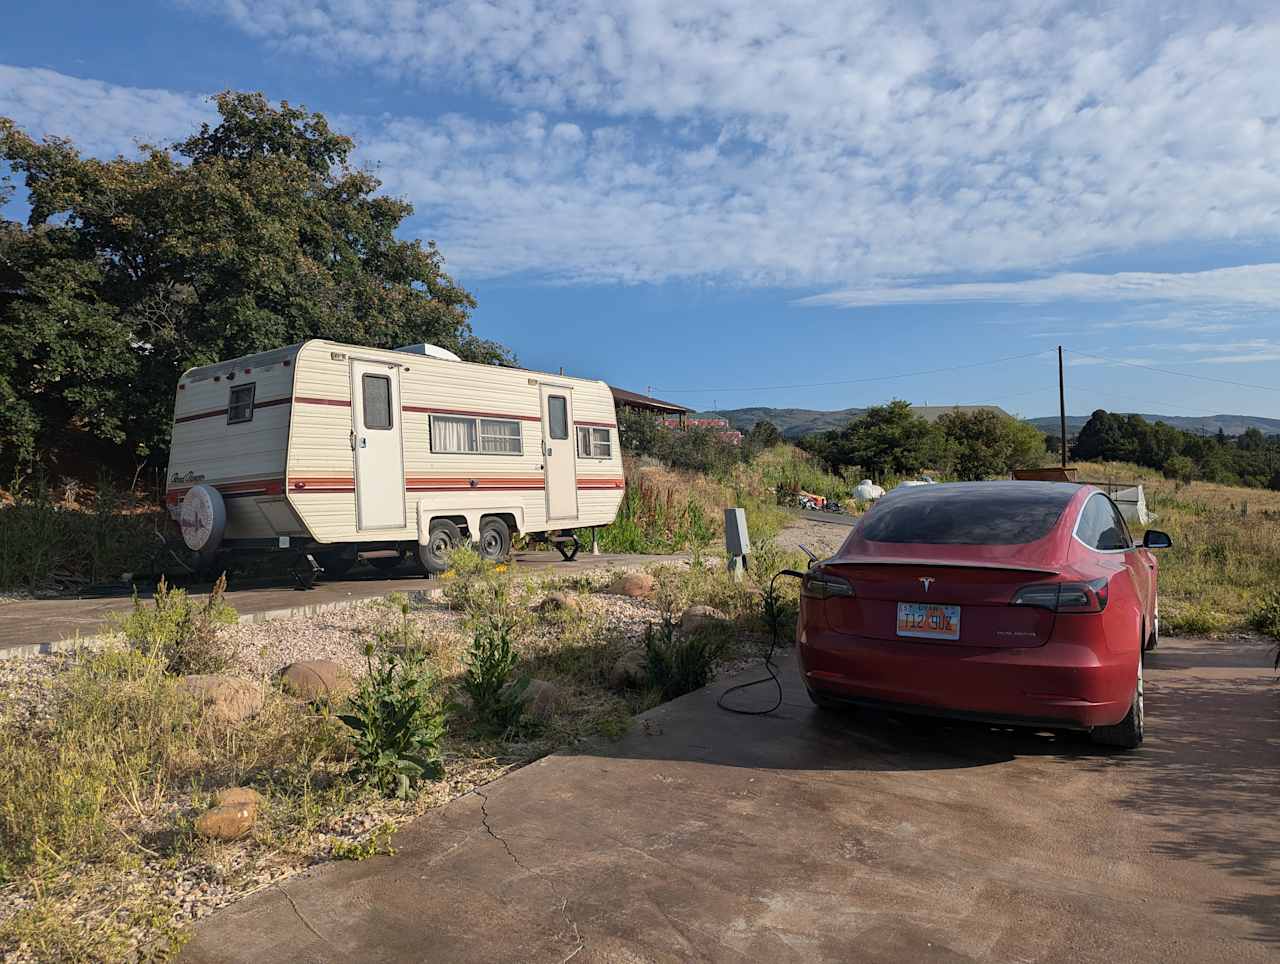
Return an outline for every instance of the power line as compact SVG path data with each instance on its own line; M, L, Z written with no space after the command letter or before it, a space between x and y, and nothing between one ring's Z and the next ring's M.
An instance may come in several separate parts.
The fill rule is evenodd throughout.
M1177 371L1141 364L1122 361L1068 348L1064 348L1073 354L1095 359L1117 365L1164 374L1245 388L1276 392L1280 392L1280 388L1273 386L1266 386Z
M747 387L739 386L711 388L665 388L657 385L656 390L671 394L682 394L716 392L749 392L783 390L860 384L914 377L989 366L1034 357L1042 357L1045 353L1042 350L1023 354L1003 357L974 363L867 378L781 385Z

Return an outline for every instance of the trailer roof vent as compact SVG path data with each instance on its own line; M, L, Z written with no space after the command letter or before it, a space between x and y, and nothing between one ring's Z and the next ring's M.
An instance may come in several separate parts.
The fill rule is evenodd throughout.
M426 343L421 343L399 347L397 351L447 360L461 361L458 355L444 348Z

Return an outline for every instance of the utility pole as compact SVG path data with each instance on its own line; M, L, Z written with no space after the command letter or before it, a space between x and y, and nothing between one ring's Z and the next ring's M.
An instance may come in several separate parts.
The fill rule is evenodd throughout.
M1058 363L1060 410L1060 442L1061 464L1064 470L1067 466L1067 438L1063 365L1063 347L1058 345Z

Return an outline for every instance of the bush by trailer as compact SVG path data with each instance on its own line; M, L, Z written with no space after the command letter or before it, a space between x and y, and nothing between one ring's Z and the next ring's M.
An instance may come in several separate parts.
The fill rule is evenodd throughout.
M338 576L361 557L387 570L409 555L429 574L445 570L449 551L468 538L487 559L505 559L515 534L542 535L555 542L568 559L576 549L574 530L612 523L622 499L624 482L612 394L603 382L463 362L433 345L386 351L314 339L305 343L189 370L177 385L166 500L186 542L207 569L216 568L225 553L281 551L313 555L327 572Z

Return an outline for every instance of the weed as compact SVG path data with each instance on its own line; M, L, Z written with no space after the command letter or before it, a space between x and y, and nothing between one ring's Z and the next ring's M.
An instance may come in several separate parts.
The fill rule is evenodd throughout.
M1280 641L1280 589L1273 589L1262 598L1249 614L1249 624L1253 629Z
M397 852L390 842L396 830L395 825L389 822L385 822L373 829L365 839L353 842L340 839L334 841L331 847L330 854L333 859L339 860L362 861L378 855L394 856Z
M1226 628L1226 621L1222 615L1210 609L1204 603L1190 607L1173 609L1167 608L1162 617L1162 628L1176 636L1206 636L1221 632Z
M224 573L215 583L205 602L196 602L182 589L170 588L163 576L157 586L152 605L147 607L134 592L132 613L117 621L117 627L132 647L163 661L168 672L178 675L217 673L227 669L236 653L219 632L220 627L237 622L237 611L224 600L226 578Z
M666 612L660 624L647 627L645 637L646 669L651 684L660 691L663 699L669 700L705 686L712 677L715 666L724 651L725 643L708 633L678 634L670 614Z
M369 642L365 649L367 673L350 699L350 710L337 716L352 732L356 755L356 775L384 795L403 800L412 798L422 780L443 776L440 745L445 725L445 713L434 694L434 679L426 663L425 653L418 649L379 649Z
M495 734L506 734L515 730L520 723L525 708L524 699L531 680L526 676L511 680L518 658L512 646L509 633L502 626L490 626L478 629L465 659L464 688L471 699L476 716L484 728Z

